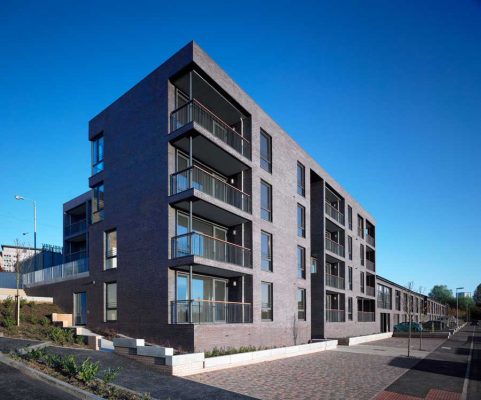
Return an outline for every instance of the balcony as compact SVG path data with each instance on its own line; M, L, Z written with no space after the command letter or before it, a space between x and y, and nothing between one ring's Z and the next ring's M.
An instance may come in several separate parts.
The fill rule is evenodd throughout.
M339 289L345 289L345 279L342 277L333 275L326 273L326 286L328 286Z
M325 202L325 213L338 222L342 225L346 224L345 223L345 219L344 214L339 211L329 203Z
M375 238L372 236L368 234L366 234L366 242L370 245L374 247L375 245Z
M82 251L77 251L69 254L65 254L64 257L64 261L67 263L74 261L80 260L86 258L87 258L87 251L85 250L80 250Z
M249 195L222 180L205 170L197 166L193 166L181 171L175 173L171 175L171 196L190 189L196 189L234 207L246 212L251 213L251 199Z
M66 236L70 236L81 233L85 232L87 228L87 222L85 219L76 222L69 225L65 226L64 231L64 235Z
M375 287L370 286L366 286L366 294L369 296L374 297L376 293L375 292Z
M326 238L325 239L325 244L326 250L327 250L340 256L343 257L345 256L345 251L344 246L340 245L342 244L337 243L330 239Z
M375 272L375 263L372 261L368 259L366 259L366 268L371 271Z
M375 320L375 312L370 312L358 311L358 321L361 322L374 322Z
M195 123L223 142L237 153L251 160L251 145L249 141L231 127L225 122L206 107L194 99L175 110L171 114L171 132L181 128L190 123Z
M345 322L345 310L327 309L326 310L326 321L329 322Z
M52 267L23 274L23 283L25 287L42 284L46 284L60 281L88 276L89 269L88 258L84 258L78 260L62 264Z
M248 323L252 322L252 303L231 302L201 300L177 300L171 302L172 324L186 324L190 323L194 324L239 323Z
M196 256L212 260L244 267L252 268L251 254L251 250L247 248L203 234L195 232L180 235L172 238L172 258L177 258L189 256Z

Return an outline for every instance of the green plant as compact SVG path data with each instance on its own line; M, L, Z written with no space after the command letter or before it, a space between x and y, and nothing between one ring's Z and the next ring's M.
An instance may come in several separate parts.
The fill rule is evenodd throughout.
M88 358L78 367L78 371L77 375L78 379L84 382L84 383L88 383L95 379L99 371L99 362L93 362Z
M50 324L50 319L44 316L45 317L43 317L38 321L42 326L46 326Z
M59 327L53 326L52 326L47 330L47 335L49 339L58 344L62 345L70 343L74 343L75 339L75 334L73 330L69 329L64 329Z
M118 375L121 369L120 367L116 368L107 368L107 369L103 371L102 378L103 382L106 384L108 384L112 382Z
M3 319L2 324L6 329L10 329L13 328L16 324L16 322L12 315L5 315Z
M9 308L14 305L14 300L12 296L8 296L3 302L4 307Z
M20 307L22 308L27 304L27 300L25 299L20 299Z
M26 360L31 361L38 361L44 359L46 355L46 351L42 348L38 348L36 349L32 349L23 356Z
M77 361L74 355L68 355L61 359L61 367L62 373L63 373L69 377L75 377L80 370L80 368L77 363Z

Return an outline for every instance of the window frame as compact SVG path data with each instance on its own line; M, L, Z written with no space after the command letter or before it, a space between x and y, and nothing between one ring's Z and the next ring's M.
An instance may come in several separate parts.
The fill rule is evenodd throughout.
M117 258L118 238L117 229L111 229L104 232L104 270L113 269L117 268ZM109 254L109 235L113 234L114 232L115 234L115 239L116 245L114 254ZM110 266L107 265L112 265Z
M349 260L353 260L353 239L352 237L348 235L348 256Z
M348 305L347 310L348 318L346 318L350 321L353 321L353 297L348 297Z
M261 281L261 321L264 322L272 322L274 317L273 312L273 283L271 282ZM269 303L268 301L267 306L268 307L264 306L263 299L263 289L264 285L268 287L268 297ZM270 318L264 318L263 316L266 309L269 314L270 312Z
M297 246L296 254L297 260L297 278L300 279L306 279L306 251L305 247L298 245ZM299 259L300 254L301 258Z
M272 222L273 220L273 212L272 197L273 199L272 192L272 185L265 181L261 179L260 184L261 193L260 194L260 199L261 219L266 220L264 221ZM263 208L263 201L262 197L263 191L263 186L265 186L268 190L268 198L267 200L269 208L267 209ZM263 214L264 212L268 214L266 219Z
M105 322L114 322L118 321L118 288L117 281L112 281L110 282L105 282L104 286L105 294ZM115 284L116 297L115 302L115 307L109 307L108 298L109 289L108 291L109 286L113 285ZM109 315L109 311L115 311L115 319L109 319L108 316Z
M297 189L297 193L303 197L305 197L305 188L306 184L305 179L305 166L301 163L298 160L296 170ZM299 178L301 178L301 182L299 182ZM298 174L300 173L301 175Z
M348 287L351 292L353 289L353 267L349 266L348 269Z
M365 264L365 247L361 242L360 247L360 262L361 266L364 266Z
M103 214L105 203L104 197L105 195L105 186L103 181L92 187L92 224L103 220ZM102 196L99 195L102 193ZM99 189L102 188L102 190Z
M103 131L91 140L91 170L92 176L104 170L104 159L105 141Z
M365 273L362 271L360 271L360 289L361 293L365 293Z
M272 234L263 230L261 230L261 270L268 272L273 272L273 239ZM268 258L264 258L263 247L262 237L267 237L268 239L268 243L269 251ZM263 265L264 261L266 261L269 263L269 267L267 270Z
M297 236L303 238L307 237L306 236L306 208L302 205L298 203L297 204ZM300 216L301 220L300 222L299 219ZM301 221L301 225L300 224Z
M299 288L298 286L296 294L297 306L297 319L301 321L306 321L307 319L306 298L306 289L304 288ZM302 308L300 308L299 294L301 294L301 302Z
M267 172L272 174L272 136L267 133L262 129L260 131L260 167ZM262 141L264 137L267 141L267 149L268 153L265 158L263 154L262 153Z
M352 208L349 204L348 206L348 227L351 231L353 227L352 214Z

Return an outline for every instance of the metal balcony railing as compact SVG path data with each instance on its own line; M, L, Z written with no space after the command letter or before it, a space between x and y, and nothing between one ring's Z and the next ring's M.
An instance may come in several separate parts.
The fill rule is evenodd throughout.
M375 270L375 263L373 261L366 259L366 268L369 270L374 272Z
M375 296L375 287L370 286L366 286L366 294L369 296Z
M337 243L330 239L326 238L325 241L325 243L326 249L340 256L344 257L345 255L345 251L344 246L340 245L342 244Z
M329 322L345 322L345 310L326 309L326 321Z
M375 238L372 236L368 234L366 234L366 242L370 245L374 247L375 245Z
M68 236L86 231L87 227L87 223L86 219L75 222L69 225L65 226L64 231L65 236Z
M249 141L236 131L220 118L196 100L194 99L175 110L171 114L171 132L176 130L191 122L195 122L232 148L237 152L247 158L251 160L251 145Z
M250 303L215 301L201 300L177 300L171 302L171 315L173 324L183 324L187 323L200 324L231 323L248 323L252 322L252 305Z
M326 285L332 287L340 289L344 289L345 287L345 279L342 277L333 275L326 273Z
M89 271L89 266L87 257L78 260L40 270L30 272L23 275L23 284L28 286L29 285L44 283L48 283L54 281L66 279Z
M251 197L237 188L231 185L205 170L197 166L194 166L175 173L171 175L171 194L173 195L192 188L196 189L213 197L223 202L233 206L239 209L251 213Z
M346 224L345 223L345 218L343 213L342 213L334 207L329 203L325 201L325 210L326 214L337 221L342 225Z
M241 266L245 267L252 268L251 254L251 250L238 245L203 234L195 232L180 235L172 238L172 258L177 258L187 256L197 256L213 260Z
M375 320L375 314L374 312L370 312L358 311L358 321L361 322L374 322Z

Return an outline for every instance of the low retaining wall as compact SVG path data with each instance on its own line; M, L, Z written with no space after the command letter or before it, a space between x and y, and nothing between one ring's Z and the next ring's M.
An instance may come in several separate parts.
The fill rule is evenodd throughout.
M382 333L362 336L352 337L345 338L339 339L339 345L341 345L350 346L368 342L380 340L390 338L393 336L393 332L385 332L387 333Z
M204 353L195 353L179 355L173 355L173 348L168 348L157 346L145 346L144 339L135 339L117 338L113 340L115 352L128 357L134 359L147 365L155 366L160 372L167 375L184 376L216 370L269 361L302 355L333 349L337 348L338 340L328 340L307 344L229 355L216 357L206 358Z
M440 331L436 332L426 331L421 332L411 332L411 338L420 338L422 335L422 338L448 338L452 335L450 331ZM398 337L405 338L409 337L409 332L394 332L393 337Z

